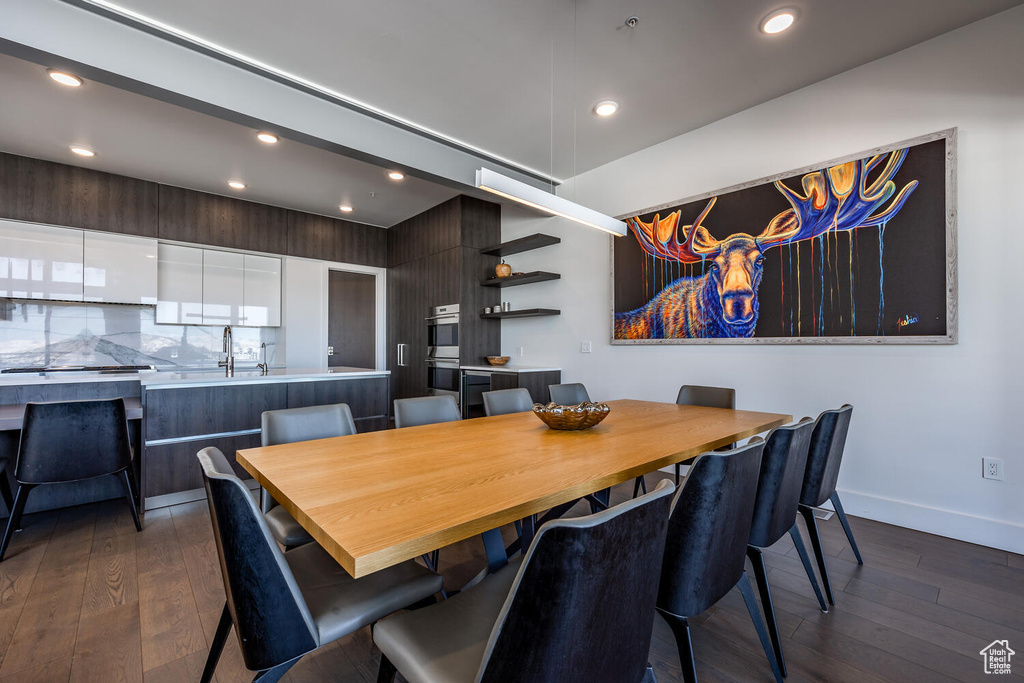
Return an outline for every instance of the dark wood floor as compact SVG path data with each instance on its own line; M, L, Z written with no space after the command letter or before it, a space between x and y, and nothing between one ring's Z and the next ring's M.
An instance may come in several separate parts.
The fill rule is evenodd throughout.
M114 501L29 516L0 567L0 683L43 681L197 681L225 599L205 501L147 513L143 533L136 533L124 504ZM836 520L821 523L837 604L828 615L820 612L788 537L766 553L791 681L973 681L986 679L979 651L995 639L1008 639L1011 647L1024 654L1024 557L854 517L852 525L866 563L858 567ZM739 593L735 591L695 621L694 646L701 681L772 681ZM378 656L365 629L300 661L285 678L290 681L375 681ZM459 586L484 565L482 545L475 538L441 551L442 568L449 586ZM670 632L660 618L656 620L650 657L660 682L681 681L676 650ZM216 672L220 681L249 681L233 635ZM1016 675L1002 679L1022 680L1024 656L1012 663ZM618 488L617 497L628 495L626 487Z

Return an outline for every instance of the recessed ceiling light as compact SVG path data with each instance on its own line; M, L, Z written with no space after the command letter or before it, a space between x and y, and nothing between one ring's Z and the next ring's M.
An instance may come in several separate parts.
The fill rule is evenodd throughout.
M404 178L404 174L400 172L396 171L390 171L387 176L393 180L401 180Z
M279 138L275 135L270 133L265 132L261 132L257 134L258 140L265 143L269 144L273 144L278 142Z
M71 146L70 150L77 155L85 157L92 157L96 155L94 151L88 148L80 146Z
M234 180L228 182L229 186L235 189L246 189L246 184L240 181Z
M49 69L47 72L51 79L63 85L71 87L78 87L83 84L83 80L76 76L67 73Z
M792 26L796 18L796 11L792 9L780 9L769 14L761 23L761 31L767 34L777 34L786 30Z
M345 212L351 212L353 211L353 207L349 205L345 204L341 204L339 207L340 211Z
M617 102L608 100L610 101L603 101L596 104L593 111L599 116L605 117L613 115L617 110L619 106Z

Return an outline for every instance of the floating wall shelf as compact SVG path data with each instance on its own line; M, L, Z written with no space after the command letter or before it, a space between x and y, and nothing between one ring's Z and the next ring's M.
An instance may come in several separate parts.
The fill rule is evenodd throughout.
M545 281L560 279L561 275L557 273L546 272L542 271L536 271L519 274L515 274L504 278L491 278L486 280L482 280L480 284L487 287L497 287L502 288L512 286L521 285Z
M481 250L481 254L502 257L560 243L560 238L544 234L538 233L529 236L513 240L485 248Z
M479 315L483 319L499 319L518 318L535 317L560 315L560 310L554 309L544 309L537 308L533 309L529 309L515 310L504 312L485 314Z

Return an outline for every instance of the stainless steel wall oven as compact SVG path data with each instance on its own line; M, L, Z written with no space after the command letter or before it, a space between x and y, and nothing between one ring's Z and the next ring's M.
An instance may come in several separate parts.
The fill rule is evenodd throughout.
M460 396L460 371L459 330L460 306L456 304L434 307L426 319L428 331L427 354L427 395L452 395L458 403Z

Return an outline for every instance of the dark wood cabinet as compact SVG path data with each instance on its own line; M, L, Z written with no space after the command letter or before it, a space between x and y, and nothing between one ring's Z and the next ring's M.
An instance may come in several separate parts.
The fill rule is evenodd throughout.
M422 396L426 394L426 319L432 307L456 303L461 305L460 330L460 353L463 363L479 362L484 356L500 351L500 325L497 321L481 320L478 314L481 309L496 302L489 302L490 293L479 284L498 263L497 257L482 254L479 247L493 243L500 235L500 206L461 195L435 207L388 230L389 285L388 290L388 366L392 371L392 398ZM405 344L404 365L398 365L398 344Z
M518 373L504 372L492 372L490 389L494 390L518 388L526 388L530 393L531 397L535 403L548 403L550 399L548 386L561 383L561 375L559 370L549 371L523 372Z
M161 185L159 192L159 238L165 239L278 254L287 253L287 209L170 186Z
M297 211L287 211L287 255L331 261L382 267L387 266L387 230L379 228Z
M158 187L156 183L101 172L90 169L4 153L0 153L0 217L25 221L151 237L158 237Z

